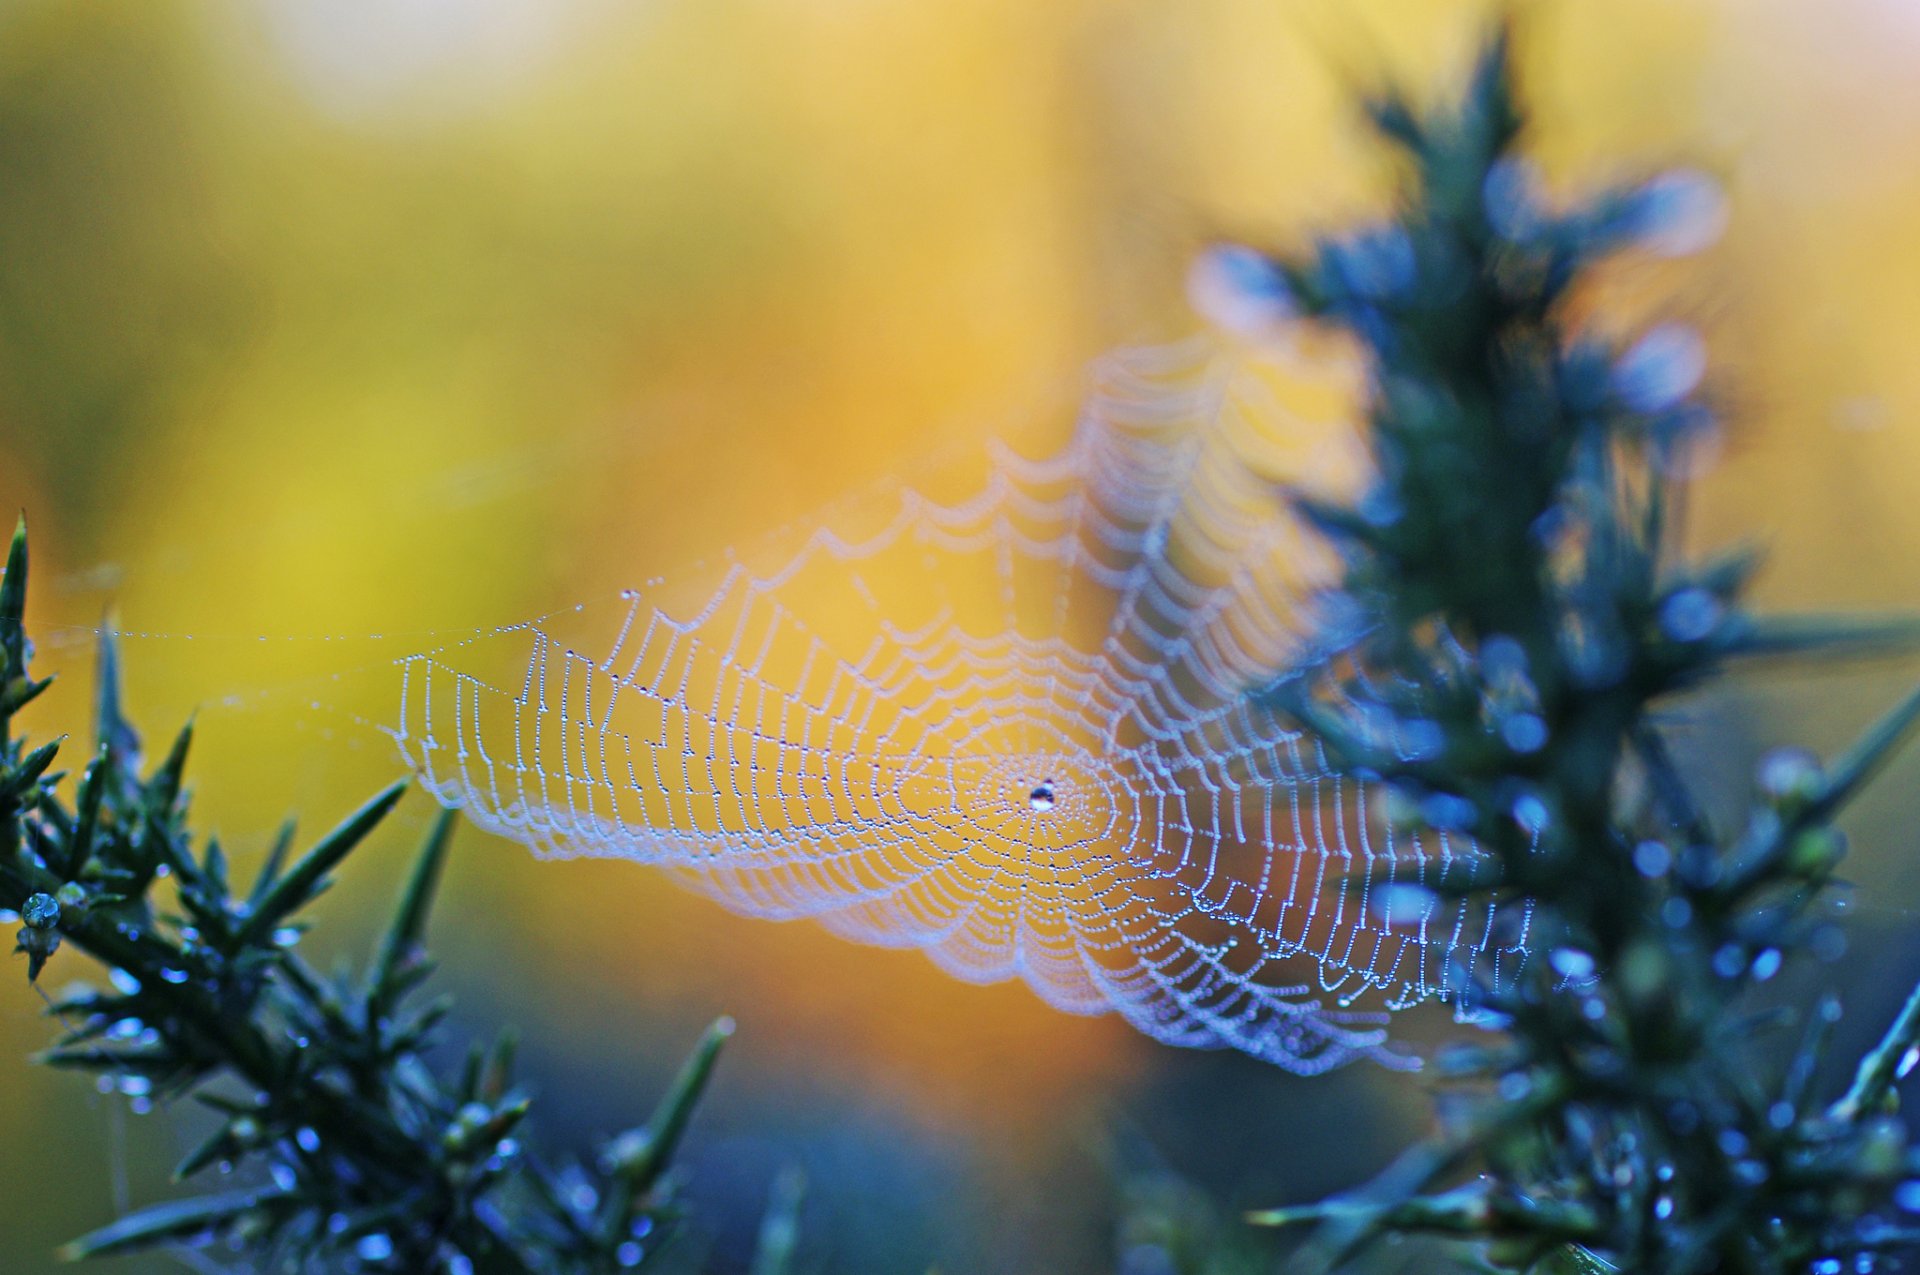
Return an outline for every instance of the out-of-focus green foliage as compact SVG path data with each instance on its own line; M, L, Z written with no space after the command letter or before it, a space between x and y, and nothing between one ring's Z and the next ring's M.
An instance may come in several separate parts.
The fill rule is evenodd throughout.
M1817 1090L1837 1003L1824 999L1804 1014L1800 1045L1783 1049L1762 986L1827 942L1827 886L1847 847L1833 820L1920 719L1920 693L1909 697L1828 768L1798 749L1769 754L1737 819L1711 819L1673 756L1660 712L1675 696L1756 657L1851 652L1914 640L1912 624L1755 618L1742 606L1752 555L1690 560L1676 550L1673 513L1689 455L1715 423L1695 392L1703 360L1696 336L1665 324L1622 346L1578 318L1581 292L1599 261L1622 252L1691 249L1710 191L1699 176L1675 173L1557 208L1543 201L1518 148L1523 123L1506 32L1490 43L1458 101L1424 114L1393 94L1375 100L1372 120L1406 165L1403 207L1386 225L1323 242L1301 259L1235 258L1239 279L1260 304L1352 333L1371 359L1371 487L1350 505L1300 493L1296 504L1346 555L1344 586L1324 603L1320 654L1263 696L1317 734L1346 765L1387 785L1400 826L1473 841L1479 853L1437 860L1416 891L1493 901L1527 926L1531 956L1521 971L1460 970L1454 991L1491 1035L1440 1056L1440 1128L1364 1187L1318 1204L1257 1214L1267 1224L1318 1223L1307 1265L1336 1266L1383 1233L1468 1237L1498 1270L1840 1274L1920 1246L1920 1228L1889 1220L1920 1191L1920 1153L1889 1100L1920 1039L1920 990L1837 1095Z
M298 955L306 907L403 794L391 786L290 863L290 824L247 892L236 891L217 838L194 854L182 781L192 728L184 729L159 767L142 777L138 736L121 713L116 651L101 645L96 749L68 805L57 792L59 741L35 747L12 732L12 715L50 685L30 678L23 620L27 566L24 524L15 536L0 587L0 904L24 922L17 941L33 980L65 945L106 965L109 986L68 991L49 1007L68 1029L42 1062L95 1075L139 1104L193 1098L219 1115L218 1127L177 1165L176 1179L192 1180L215 1168L250 1183L242 1189L187 1197L137 1211L66 1246L67 1257L89 1257L171 1245L221 1245L259 1272L597 1272L637 1267L661 1251L679 1217L671 1163L732 1024L715 1022L646 1124L607 1141L594 1162L551 1165L527 1145L531 1098L514 1085L515 1036L508 1032L448 1076L427 1061L451 1001L407 1002L433 970L424 948L426 924L454 826L451 812L436 820L363 977L323 976ZM769 1225L767 1272L781 1271L794 1231L792 1202Z

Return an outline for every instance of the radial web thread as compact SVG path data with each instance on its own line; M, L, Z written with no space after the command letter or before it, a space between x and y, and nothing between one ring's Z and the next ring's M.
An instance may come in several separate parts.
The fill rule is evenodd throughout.
M1076 1014L1114 1011L1162 1042L1243 1050L1296 1071L1319 1071L1362 1053L1390 1059L1382 1012L1434 998L1460 1003L1467 987L1516 963L1519 943L1484 907L1459 908L1410 883L1464 866L1477 850L1439 835L1393 833L1368 817L1368 787L1333 770L1319 744L1250 702L1245 692L1297 658L1304 608L1335 564L1283 511L1279 482L1351 485L1350 393L1296 367L1191 343L1113 355L1100 366L1073 441L1044 460L995 447L959 498L901 485L873 512L817 528L765 564L736 559L698 596L638 591L403 659L397 742L410 766L441 801L544 855L620 857L659 865L739 913L814 918L848 939L922 949L952 975L978 983L1020 977L1049 1003Z

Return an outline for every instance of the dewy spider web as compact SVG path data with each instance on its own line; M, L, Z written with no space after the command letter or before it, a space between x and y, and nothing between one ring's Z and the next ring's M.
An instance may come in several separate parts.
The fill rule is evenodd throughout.
M707 596L680 607L643 590L404 659L397 740L409 765L441 801L542 854L612 856L661 865L733 910L764 917L810 917L860 942L921 948L949 973L978 983L1020 977L1049 1003L1077 1014L1115 1010L1157 1040L1242 1050L1300 1072L1319 1071L1361 1053L1389 1059L1381 1010L1461 993L1507 960L1486 910L1461 910L1412 884L1477 853L1469 844L1389 832L1367 818L1367 786L1333 771L1320 746L1246 698L1296 656L1305 601L1332 562L1283 512L1276 485L1294 479L1335 486L1353 465L1342 418L1352 398L1295 369L1192 344L1119 354L1103 364L1072 444L1048 460L997 449L973 494L950 501L907 489L864 528L820 528L768 567L735 560Z

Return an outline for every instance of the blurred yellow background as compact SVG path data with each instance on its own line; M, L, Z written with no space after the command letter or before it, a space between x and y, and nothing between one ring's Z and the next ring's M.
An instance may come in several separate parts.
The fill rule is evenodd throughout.
M201 704L197 810L244 856L292 809L315 832L393 773L389 755L335 719L351 692L301 681L665 574L688 579L726 546L765 535L954 441L991 433L1063 440L1086 361L1105 347L1191 331L1179 288L1192 249L1222 232L1275 242L1382 208L1391 173L1356 122L1350 95L1382 67L1413 86L1440 85L1469 52L1486 7L1432 0L918 0L204 0L0 5L0 501L29 511L44 666L73 674L35 726L79 725L91 628L118 610L134 713L154 743ZM827 1269L1112 1270L1105 1161L1113 1128L1139 1129L1179 1167L1249 1204L1340 1185L1383 1159L1422 1101L1405 1079L1355 1071L1317 1082L1150 1045L1116 1022L1060 1017L1018 987L961 987L914 954L851 948L807 926L744 922L625 863L548 865L468 831L436 931L466 1028L518 1019L559 1132L579 1138L640 1113L700 1024L724 1009L742 1021L695 1158L695 1199L713 1202L712 1270L734 1269L774 1167L798 1158L817 1178L809 1228ZM1566 0L1522 5L1539 156L1563 192L1674 161L1721 176L1734 213L1723 245L1686 267L1617 280L1625 304L1677 311L1707 329L1729 424L1726 453L1695 501L1701 542L1751 535L1772 550L1762 596L1784 606L1920 603L1920 358L1920 10L1899 0ZM7 1271L43 1271L52 1244L110 1216L119 1183L151 1199L185 1135L169 1116L129 1121L78 1081L25 1065L50 1032L23 985L0 999L0 1224ZM1889 683L1882 676L1765 686L1714 715L1735 753L1780 734L1834 742ZM1917 882L1902 840L1906 770L1863 813L1862 902L1897 936ZM418 797L326 905L322 952L364 935L427 811Z

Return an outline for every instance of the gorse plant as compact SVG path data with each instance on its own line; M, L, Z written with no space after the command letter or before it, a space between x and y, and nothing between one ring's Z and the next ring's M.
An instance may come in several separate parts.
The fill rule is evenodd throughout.
M53 769L61 741L31 747L13 731L13 716L50 684L30 678L23 614L28 561L24 528L15 534L0 594L0 905L20 916L19 945L34 980L62 948L76 948L106 966L107 987L66 992L50 1008L69 1029L43 1062L95 1074L139 1105L191 1097L214 1113L217 1126L176 1168L180 1180L230 1172L251 1186L147 1207L66 1246L74 1258L166 1246L212 1246L259 1272L422 1272L580 1275L642 1266L660 1252L679 1218L671 1162L732 1024L715 1022L647 1123L608 1141L592 1162L549 1164L528 1145L530 1098L514 1084L512 1034L473 1052L451 1076L439 1073L426 1058L450 1002L409 1003L432 969L422 942L454 825L451 812L437 818L372 961L358 981L322 976L299 955L306 907L403 794L399 785L382 792L301 856L288 859L294 831L286 827L247 891L236 890L217 839L193 852L182 780L192 729L183 730L162 763L142 776L138 736L121 714L115 648L100 646L96 750L66 802ZM792 1248L792 1217L774 1215L759 1270L776 1275Z
M1365 1187L1318 1204L1257 1215L1267 1224L1318 1223L1305 1264L1336 1266L1380 1234L1421 1232L1472 1238L1479 1260L1504 1271L1863 1272L1920 1241L1893 1201L1920 1201L1920 1162L1890 1091L1920 1035L1920 991L1841 1093L1817 1093L1837 1002L1821 999L1792 1049L1755 989L1819 945L1823 892L1846 846L1833 820L1920 716L1920 694L1905 701L1829 768L1797 749L1768 755L1746 813L1727 827L1710 819L1673 757L1657 711L1666 700L1748 660L1910 643L1907 624L1756 618L1741 606L1752 557L1684 561L1674 546L1672 494L1710 417L1695 396L1701 346L1684 328L1659 326L1623 349L1574 320L1575 301L1596 264L1618 251L1687 249L1716 198L1703 179L1677 173L1554 209L1541 200L1517 151L1522 129L1507 32L1499 33L1453 106L1423 116L1390 94L1372 104L1372 121L1407 162L1403 206L1390 222L1292 258L1221 249L1251 314L1331 325L1357 338L1373 366L1366 419L1371 485L1351 504L1299 493L1298 510L1344 551L1345 575L1319 612L1317 655L1261 693L1392 795L1391 818L1478 846L1412 889L1502 905L1529 930L1525 968L1454 989L1493 1036L1437 1057L1439 1129Z
M1769 753L1737 819L1715 819L1674 757L1661 713L1668 701L1747 661L1912 647L1920 628L1903 622L1759 618L1744 607L1751 555L1689 560L1675 547L1674 497L1713 418L1697 396L1703 347L1685 328L1661 325L1623 346L1581 323L1583 289L1612 254L1694 248L1719 198L1702 178L1674 173L1558 208L1542 199L1519 152L1523 120L1506 31L1490 41L1458 102L1426 114L1387 94L1370 113L1407 165L1404 200L1392 220L1289 257L1222 248L1210 263L1233 285L1236 319L1327 324L1351 335L1371 360L1368 486L1351 503L1298 491L1298 513L1343 552L1343 578L1316 601L1310 656L1257 692L1261 704L1308 729L1343 769L1380 786L1391 822L1464 846L1417 881L1393 877L1397 918L1448 905L1504 918L1487 947L1529 953L1516 969L1437 955L1439 984L1488 1035L1436 1056L1437 1129L1371 1182L1332 1200L1255 1215L1260 1223L1315 1227L1299 1267L1335 1268L1379 1236L1421 1234L1464 1240L1463 1265L1500 1271L1863 1275L1920 1246L1920 1152L1897 1113L1892 1086L1920 1055L1920 989L1865 1058L1832 1058L1837 1000L1820 997L1788 1037L1766 984L1828 943L1827 888L1846 848L1835 819L1920 718L1917 692L1828 767L1800 749ZM96 754L63 797L52 743L32 748L12 730L15 713L38 695L22 620L28 562L21 532L0 581L0 906L16 911L30 979L69 946L106 966L108 987L65 994L53 1007L69 1029L45 1061L97 1074L139 1103L193 1097L215 1113L211 1136L178 1167L184 1179L232 1167L249 1186L139 1211L69 1246L74 1256L215 1241L259 1271L592 1272L652 1261L677 1218L671 1160L729 1029L715 1024L647 1125L609 1141L594 1162L551 1165L527 1146L529 1099L513 1084L510 1036L443 1076L427 1056L447 1004L411 1000L430 970L421 943L453 823L438 819L372 961L358 980L321 976L299 956L306 906L402 794L389 788L297 859L286 834L246 892L236 891L217 841L194 850L181 782L190 732L148 773L120 708L114 647L101 646ZM1175 1182L1141 1179L1127 1201L1121 1243L1188 1270L1251 1270L1265 1257ZM793 1254L800 1183L785 1178L762 1233L755 1275L779 1275ZM1055 809L1052 779L1024 798L1036 814Z

